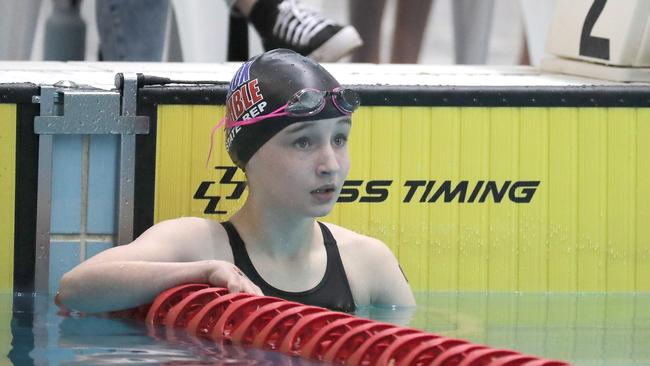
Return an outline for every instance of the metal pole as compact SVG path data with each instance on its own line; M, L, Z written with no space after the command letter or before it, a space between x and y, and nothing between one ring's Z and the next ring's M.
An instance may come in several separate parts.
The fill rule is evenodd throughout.
M120 245L129 243L133 240L134 196L135 162L135 148L136 134L121 134L120 157L119 205L118 226L118 233L117 244ZM135 117L137 109L137 75L133 74L124 74L122 84L122 116L127 117Z
M35 276L34 291L38 293L49 293L49 268L50 246L51 210L52 171L53 135L40 134L39 139L38 176L37 204L35 255ZM41 86L40 109L40 116L51 116L55 114L55 96L58 94L55 88L47 86Z

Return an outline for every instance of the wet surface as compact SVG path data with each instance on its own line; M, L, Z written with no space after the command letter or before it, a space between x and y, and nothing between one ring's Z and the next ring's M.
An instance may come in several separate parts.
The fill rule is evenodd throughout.
M380 321L402 324L451 337L461 338L495 347L515 349L520 352L548 358L565 360L578 365L650 365L650 294L548 294L417 293L418 308L414 311L383 308L360 308L357 315ZM15 296L0 294L0 364L35 365L105 365L110 364L165 365L314 365L319 364L298 358L241 346L217 344L188 336L184 331L172 332L147 330L142 321L95 317L63 317L57 314L51 298L44 296Z

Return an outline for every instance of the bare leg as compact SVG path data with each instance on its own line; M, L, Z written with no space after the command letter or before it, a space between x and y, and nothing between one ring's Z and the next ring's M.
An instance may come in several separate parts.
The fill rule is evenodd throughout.
M492 18L494 4L494 0L453 0L454 29L455 57L456 64L485 64L487 60L488 47Z
M417 63L425 31L430 10L433 0L398 0L397 9L395 31L392 48L391 63Z
M0 1L0 60L29 60L36 31L38 18L41 5L41 0L29 0L25 1Z
M257 1L258 0L236 0L235 2L234 0L234 5L244 16L248 17L253 7ZM231 1L227 1L228 4Z
M385 0L349 0L350 19L351 23L358 31L364 43L364 44L353 53L351 58L352 62L364 62L379 63L380 31L385 4Z
M529 65L531 64L530 60L530 56L528 50L528 45L527 38L525 32L523 33L520 52L519 59L518 61L519 65Z
M546 56L545 47L550 27L553 17L555 6L555 1L524 0L519 1L523 19L524 33L527 44L526 50L529 55L529 60L531 65L536 66L540 65L541 59Z

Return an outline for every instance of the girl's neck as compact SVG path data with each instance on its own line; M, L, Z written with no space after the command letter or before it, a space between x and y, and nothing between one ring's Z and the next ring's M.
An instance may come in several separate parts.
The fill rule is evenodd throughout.
M272 258L281 259L292 259L308 253L311 246L317 245L321 236L314 218L310 217L292 215L282 211L266 208L262 208L249 198L242 208L229 219L235 224L246 244L248 250L260 252Z

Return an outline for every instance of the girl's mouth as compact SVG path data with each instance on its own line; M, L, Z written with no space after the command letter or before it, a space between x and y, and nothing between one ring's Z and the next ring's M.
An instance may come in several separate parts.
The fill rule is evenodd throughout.
M321 188L311 191L311 193L327 193L334 192L334 188Z
M320 202L325 203L329 202L334 198L335 194L335 187L332 185L327 185L329 186L324 186L317 189L311 191L310 193Z

